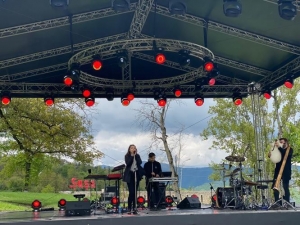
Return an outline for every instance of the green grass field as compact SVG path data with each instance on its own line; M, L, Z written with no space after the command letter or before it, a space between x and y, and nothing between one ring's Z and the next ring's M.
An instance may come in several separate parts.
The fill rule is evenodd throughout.
M31 210L31 203L36 199L37 199L42 202L42 206L43 208L54 207L56 210L58 207L57 205L59 200L63 198L67 200L72 200L74 201L75 199L72 194L47 193L41 193L19 192L0 192L0 211L18 211Z

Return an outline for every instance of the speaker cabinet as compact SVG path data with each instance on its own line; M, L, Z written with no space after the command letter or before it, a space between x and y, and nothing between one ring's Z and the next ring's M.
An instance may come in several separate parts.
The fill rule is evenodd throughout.
M87 216L91 214L90 203L90 201L67 201L66 206L65 212L65 216Z
M201 208L201 204L198 198L187 197L181 201L177 206L178 209L199 209Z

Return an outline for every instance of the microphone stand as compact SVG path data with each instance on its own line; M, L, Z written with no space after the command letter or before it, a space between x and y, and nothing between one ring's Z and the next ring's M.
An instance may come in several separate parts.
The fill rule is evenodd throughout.
M134 189L135 193L135 201L134 199L135 203L135 207L134 212L138 213L137 212L137 175L136 174L137 168L135 168L134 173L135 181L135 185L134 183L135 187ZM136 161L136 157L135 159L136 155L135 153L134 158L135 163Z
M211 183L209 183L210 187L211 197L211 204L210 208L213 208L213 191L216 192L213 187Z

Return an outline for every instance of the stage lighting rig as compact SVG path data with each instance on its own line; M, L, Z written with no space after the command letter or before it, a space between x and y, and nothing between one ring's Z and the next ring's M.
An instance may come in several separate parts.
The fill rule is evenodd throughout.
M180 87L175 87L174 89L174 93L175 97L179 98L182 94L182 89L181 91Z
M64 7L69 5L69 0L50 0L50 5L56 7Z
M180 50L179 53L179 64L183 67L189 66L191 61L190 56L189 57L190 52L187 50Z
M129 10L130 8L130 0L111 0L111 2L113 10L115 10L117 12L124 12Z
M95 98L93 97L87 97L89 98L85 98L85 100L86 106L91 107L95 104Z
M232 98L235 105L237 106L241 105L243 101L240 93L234 93L233 96L233 98Z
M128 99L128 95L126 94L122 94L121 101L122 105L125 106L129 106L130 104L130 100Z
M214 69L209 73L207 75L208 82L207 82L209 86L214 86L216 82L216 78L220 73L218 69L218 67L216 63L214 66Z
M166 196L165 200L167 207L172 207L172 206L174 202L174 200L172 196Z
M165 106L167 102L166 96L164 92L165 91L157 90L154 92L154 101L155 99L160 107L165 107Z
M208 73L213 71L215 67L215 65L213 61L209 58L208 57L204 57L204 61L203 68L205 72L209 72Z
M140 208L145 208L145 206L144 206L146 201L144 197L143 196L139 196L138 198L137 196L137 207Z
M278 3L278 8L279 14L282 19L289 20L294 20L297 14L297 8L295 4L295 0L279 0Z
M101 69L103 65L103 63L102 63L100 55L95 55L94 57L93 55L92 68L97 71L101 70Z
M264 92L263 90L263 96L266 97L264 98L268 100L271 99L272 95L271 91L269 90L265 90Z
M118 51L117 54L118 58L117 56L118 61L118 65L122 68L124 68L127 64L128 60L127 56L128 58L128 52L125 50L120 50L122 51Z
M223 0L223 11L225 15L225 16L230 17L238 17L242 12L242 4L237 0Z
M180 15L184 15L187 11L187 6L185 0L169 0L169 12L172 14Z
M195 98L194 99L196 106L202 106L204 103L204 99L202 95L203 94L196 94Z
M36 212L41 211L42 205L42 203L38 200L34 200L31 205L34 212L35 211Z
M60 199L58 202L59 211L64 211L66 209L66 205L67 201L64 199Z
M166 58L164 54L164 49L161 47L157 47L157 44L155 40L153 42L153 49L155 53L155 60L157 64L161 64L160 65L165 63L166 59Z
M84 98L88 98L91 97L92 93L92 92L88 87L87 89L86 87L82 89L82 94Z
M108 101L113 101L114 99L114 90L111 88L110 88L106 90L106 97Z
M130 91L126 94L128 95L126 96L129 101L133 101L135 97L134 93Z
M112 197L111 201L111 205L115 207L117 207L119 204L119 198L117 197Z
M11 101L11 97L10 92L2 92L1 95L1 101L2 105L9 105Z
M46 106L50 106L54 105L54 97L50 95L49 95L44 98L44 102Z

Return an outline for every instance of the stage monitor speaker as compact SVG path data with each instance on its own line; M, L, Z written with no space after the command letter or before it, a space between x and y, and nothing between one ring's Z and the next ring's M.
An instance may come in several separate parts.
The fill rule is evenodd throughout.
M65 212L65 216L87 216L91 214L90 201L67 201L66 206Z
M178 209L199 209L201 208L201 204L198 198L187 197L181 201L177 206Z

